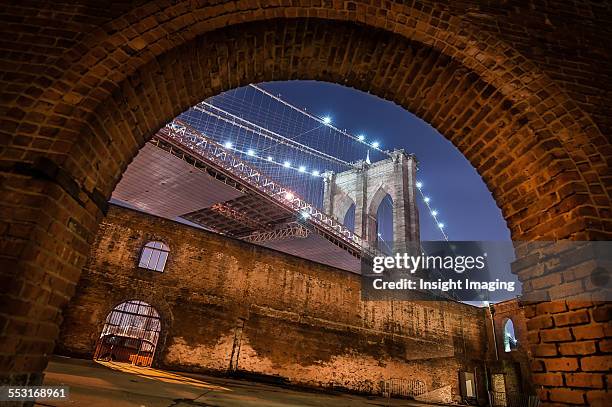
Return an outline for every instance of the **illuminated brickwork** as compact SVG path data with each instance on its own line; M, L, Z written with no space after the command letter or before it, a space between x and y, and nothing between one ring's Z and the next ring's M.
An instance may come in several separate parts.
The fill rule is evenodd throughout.
M108 313L118 304L128 300L145 301L156 308L162 319L162 331L155 359L156 365L175 370L191 370L222 374L236 370L250 374L265 375L294 384L341 389L369 394L381 394L380 382L395 378L423 383L424 396L440 402L460 401L459 371L478 372L480 398L485 401L484 364L488 349L484 309L453 302L405 302L361 301L360 276L336 269L141 213L112 206L109 215L103 222L73 299L65 310L65 318L56 352L73 356L91 358ZM142 246L150 240L162 241L171 249L163 274L138 267Z
M163 124L194 103L228 89L252 82L292 79L318 79L362 89L399 104L433 125L467 157L485 180L510 227L514 239L609 239L612 233L611 202L612 175L610 171L612 123L610 81L609 22L612 18L609 4L562 1L526 5L510 2L481 6L479 1L466 1L449 6L426 1L410 4L372 1L322 2L303 1L262 4L248 0L215 3L163 0L147 2L84 2L83 6L59 2L20 2L0 8L2 31L0 135L1 205L0 286L4 291L0 308L0 370L5 382L38 383L58 332L62 308L70 300L109 195L138 149ZM588 302L536 304L527 311L529 339L535 346L556 347L553 355L534 356L533 370L542 376L542 400L558 403L595 403L607 396L607 373L610 368L610 308ZM519 275L527 287L536 274L526 270ZM588 275L564 283L588 286ZM595 353L579 353L573 346L590 346ZM604 384L601 389L584 383Z

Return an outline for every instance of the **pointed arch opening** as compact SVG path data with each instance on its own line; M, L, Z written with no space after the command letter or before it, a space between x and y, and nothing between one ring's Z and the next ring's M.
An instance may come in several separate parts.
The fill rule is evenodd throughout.
M513 321L508 318L504 324L503 334L504 332L504 352L510 352L518 347L518 341L515 334Z
M378 249L387 254L392 254L393 250L394 238L393 200L390 195L386 194L378 206L376 213L376 245Z
M356 208L355 203L352 203L350 207L346 210L342 223L350 230L354 232L355 232L355 210Z

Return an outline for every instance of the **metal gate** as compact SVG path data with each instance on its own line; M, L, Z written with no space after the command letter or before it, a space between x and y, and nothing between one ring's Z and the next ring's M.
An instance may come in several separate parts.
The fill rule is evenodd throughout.
M137 300L130 300L116 306L108 315L100 337L97 342L94 356L94 360L101 360L123 362L128 362L138 366L151 366L161 328L159 313L150 304Z
M390 398L393 397L401 397L412 398L426 393L426 387L425 383L419 380L411 379L391 378L380 382L381 392L384 397Z

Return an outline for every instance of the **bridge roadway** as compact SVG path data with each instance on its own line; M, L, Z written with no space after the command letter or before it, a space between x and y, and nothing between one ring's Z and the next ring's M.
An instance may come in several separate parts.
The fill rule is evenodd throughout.
M198 131L180 122L175 121L161 129L132 162L113 194L112 202L233 237L249 241L293 255L354 272L360 273L360 260L365 252L360 237L338 222L255 168L239 159L224 147L209 139Z

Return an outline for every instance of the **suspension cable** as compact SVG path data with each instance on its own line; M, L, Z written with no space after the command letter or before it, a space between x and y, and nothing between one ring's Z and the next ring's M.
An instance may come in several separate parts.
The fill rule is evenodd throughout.
M239 127L245 130L249 131L287 146L317 156L326 160L338 163L346 166L352 168L356 167L356 165L320 151L281 135L271 130L267 129L249 121L224 110L205 101L204 101L194 107L195 109L207 114L214 116L218 119ZM202 107L199 105L203 105L216 110L232 118L233 121L221 116ZM236 120L245 124L236 123Z
M355 136L347 132L336 127L330 123L327 123L322 119L303 110L296 107L282 99L261 88L254 84L249 84L249 86L255 89L279 102L322 124L331 128L358 143L366 145L369 148L376 150L392 158L392 155L387 151L373 146L369 144Z

